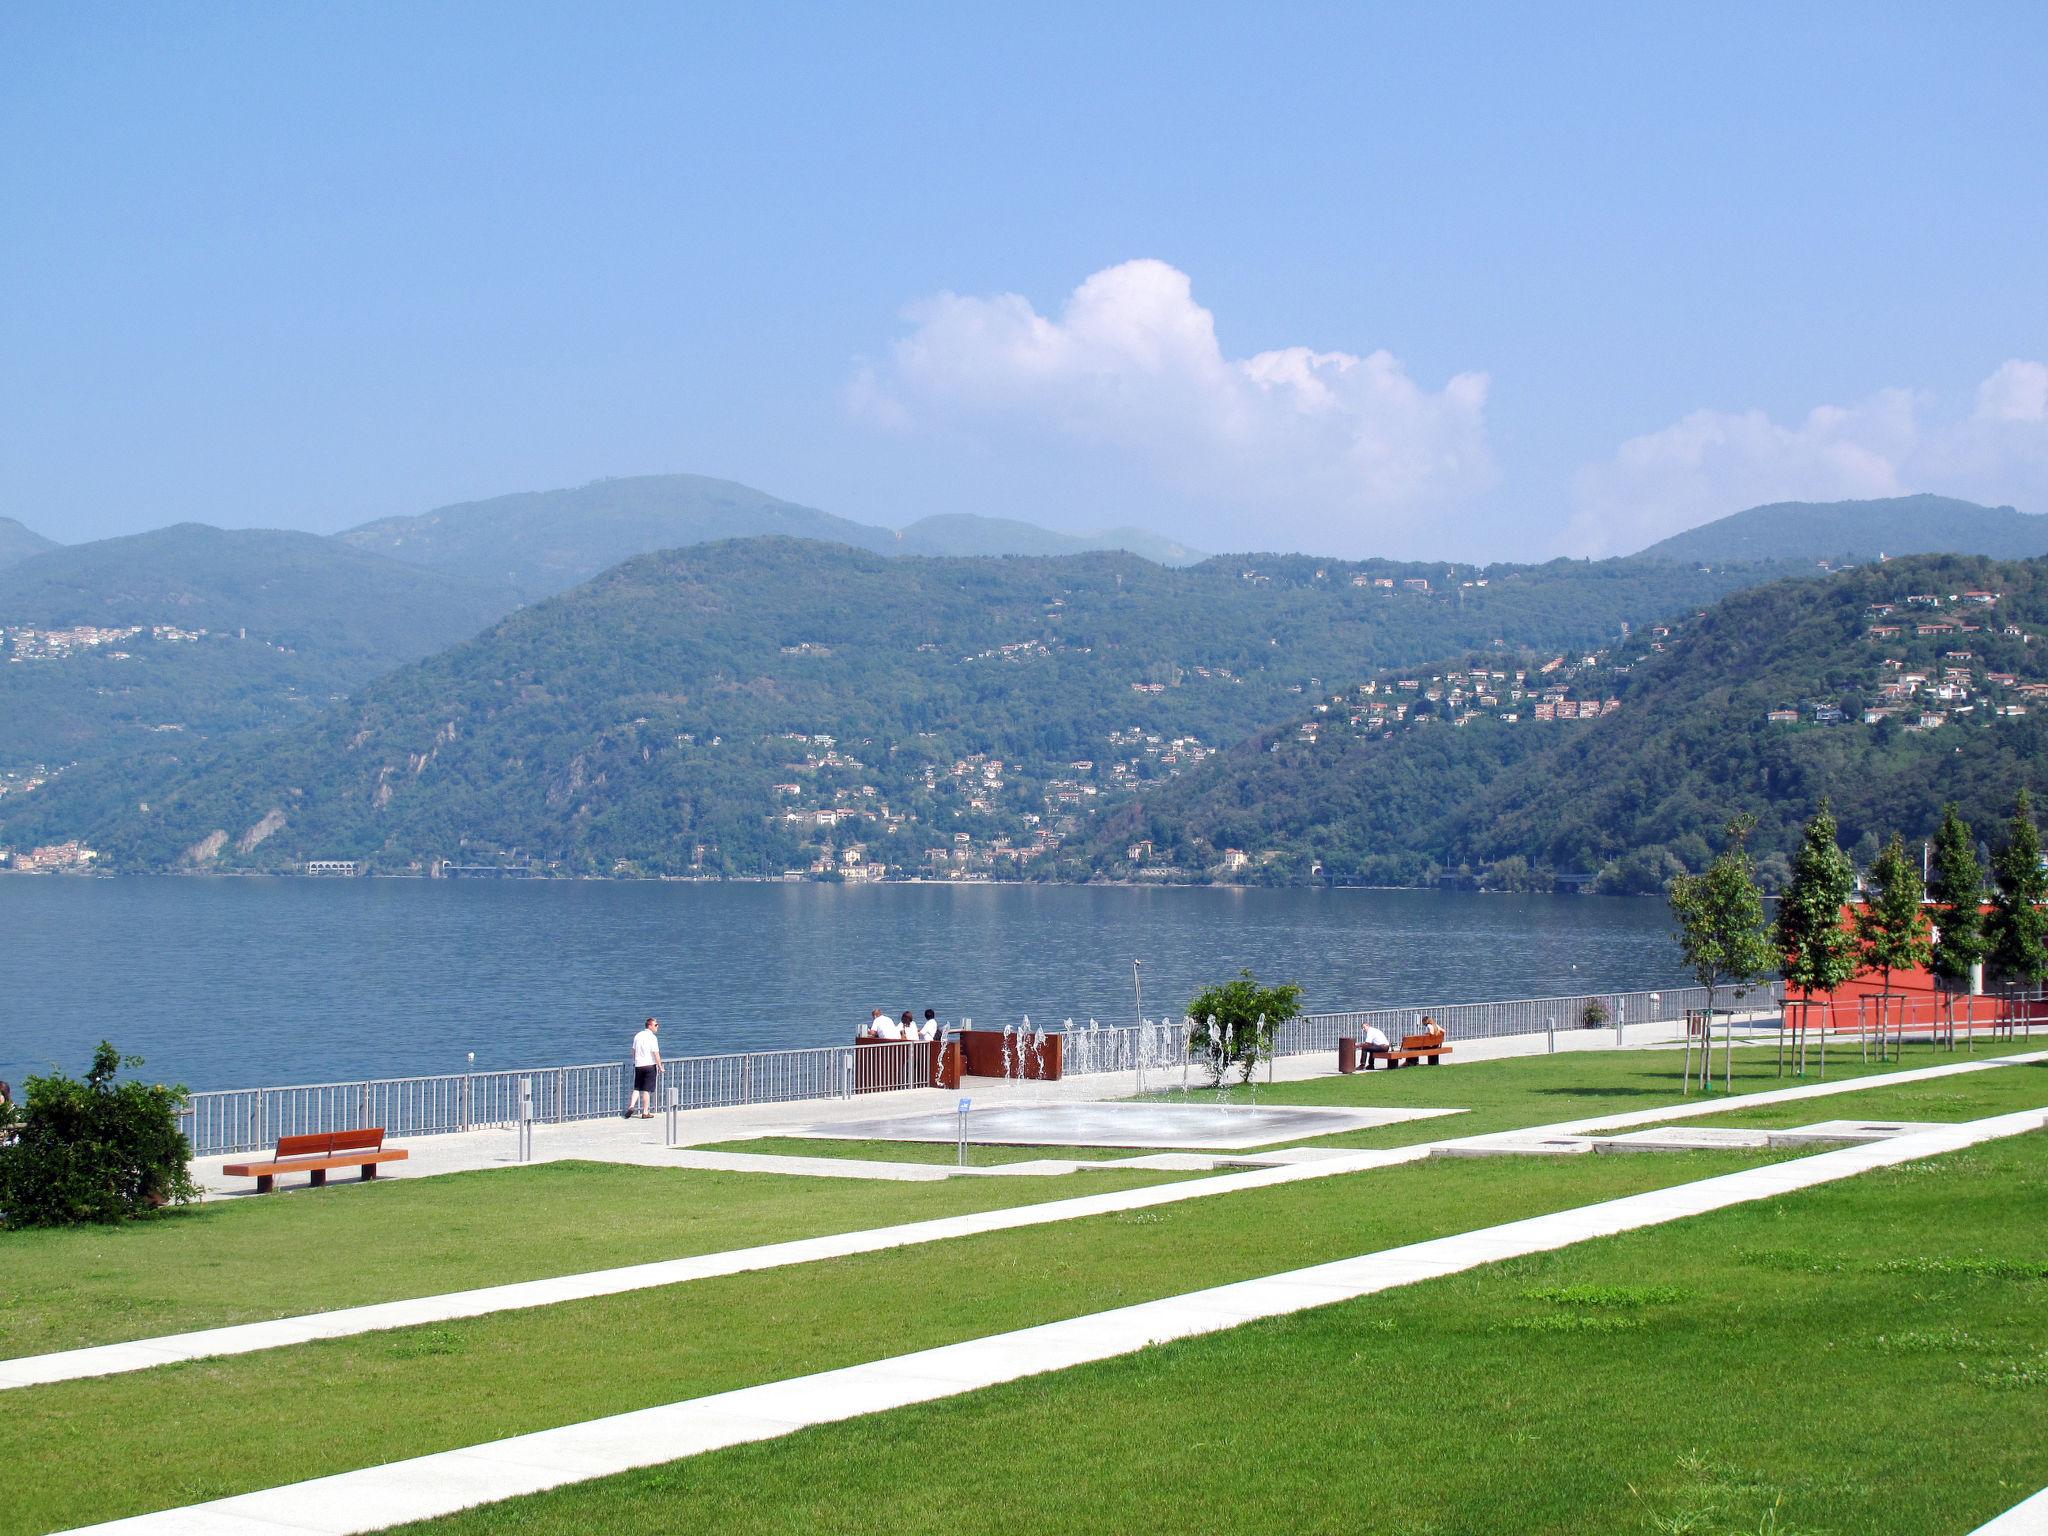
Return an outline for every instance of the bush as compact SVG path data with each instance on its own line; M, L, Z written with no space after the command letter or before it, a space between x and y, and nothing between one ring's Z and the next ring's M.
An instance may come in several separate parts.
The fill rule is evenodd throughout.
M1274 1030L1282 1022L1300 1015L1301 987L1288 983L1261 989L1248 968L1237 979L1209 987L1189 1004L1188 1015L1192 1021L1191 1048L1205 1060L1213 1085L1219 1087L1233 1064L1237 1066L1244 1081L1249 1081L1259 1060L1269 1054Z
M123 1058L103 1040L83 1082L60 1073L26 1079L23 1102L12 1110L0 1150L0 1226L13 1228L113 1222L151 1215L168 1205L187 1203L199 1193L186 1168L191 1149L177 1122L185 1091L179 1087L114 1080L120 1068L141 1066L140 1057Z
M1580 1020L1582 1027L1589 1029L1599 1028L1610 1022L1611 1015L1604 1001L1596 997L1587 1001L1581 1011Z

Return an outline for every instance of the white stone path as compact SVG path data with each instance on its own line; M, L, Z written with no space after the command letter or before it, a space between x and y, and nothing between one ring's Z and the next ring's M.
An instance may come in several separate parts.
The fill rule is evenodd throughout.
M1508 1258L1665 1223L2048 1127L2048 1110L2035 1109L1916 1133L1312 1267L821 1373L775 1382L79 1529L131 1536L349 1536L746 1443L776 1438L801 1429L962 1393L1447 1275Z
M1401 1164L1426 1158L1437 1148L1489 1137L1425 1142L1405 1147L1337 1152L1263 1169L679 1258L51 1353L0 1360L0 1391L147 1369L179 1361L248 1353L325 1339L543 1306L1000 1231L1134 1210ZM1529 1128L1514 1135L1563 1135L1701 1116L2048 1060L2048 1050L1647 1109Z

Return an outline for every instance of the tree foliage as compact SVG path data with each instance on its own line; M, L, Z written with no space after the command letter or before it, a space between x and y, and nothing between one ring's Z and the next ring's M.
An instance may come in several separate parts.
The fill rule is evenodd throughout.
M1995 890L1987 935L1990 958L2007 981L2037 985L2048 973L2048 904L2048 872L2042 869L2040 836L2034 822L2030 792L2023 786L2017 795L2005 838L1993 858Z
M1841 916L1854 894L1854 866L1838 845L1836 821L1825 799L1805 826L1799 846L1791 861L1791 875L1778 903L1775 930L1781 973L1787 985L1807 994L1831 993L1852 978L1857 968L1856 945Z
M1864 902L1854 909L1854 930L1861 969L1881 974L1885 996L1889 999L1893 974L1927 965L1931 956L1930 923L1924 904L1925 892L1917 864L1908 853L1901 837L1894 833L1871 868Z
M1237 978L1210 986L1189 1002L1187 1013L1192 1022L1191 1047L1206 1063L1216 1087L1234 1067L1248 1082L1259 1061L1270 1054L1276 1026L1300 1015L1301 987L1292 983L1261 987L1250 969L1243 969Z
M197 1197L187 1168L191 1148L177 1121L185 1097L182 1088L117 1079L120 1068L140 1066L139 1057L123 1058L104 1040L97 1048L84 1081L59 1073L27 1077L22 1101L3 1130L13 1138L0 1147L0 1226L19 1227L106 1223L146 1216Z
M1975 968L1985 957L1987 938L1982 909L1985 875L1975 849L1973 834L1953 801L1944 806L1942 821L1934 839L1931 872L1927 893L1934 905L1937 933L1931 956L1932 970L1953 990L1970 982Z

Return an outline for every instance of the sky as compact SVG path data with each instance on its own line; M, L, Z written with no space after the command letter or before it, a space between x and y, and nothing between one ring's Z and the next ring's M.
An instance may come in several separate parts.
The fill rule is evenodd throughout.
M1074 530L1141 524L1203 548L1507 560L1618 553L1753 503L1931 491L2048 512L2048 158L2040 149L2048 6L2008 5L677 6L476 4L101 6L44 1L0 8L0 511L67 543L187 520L326 531L488 495L671 470L722 476L868 523L970 511Z

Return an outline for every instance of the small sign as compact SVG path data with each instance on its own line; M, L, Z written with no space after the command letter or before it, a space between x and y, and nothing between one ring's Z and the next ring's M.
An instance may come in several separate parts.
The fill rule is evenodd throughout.
M972 1101L970 1097L962 1097L958 1102L957 1111L961 1114L967 1114L971 1108Z

